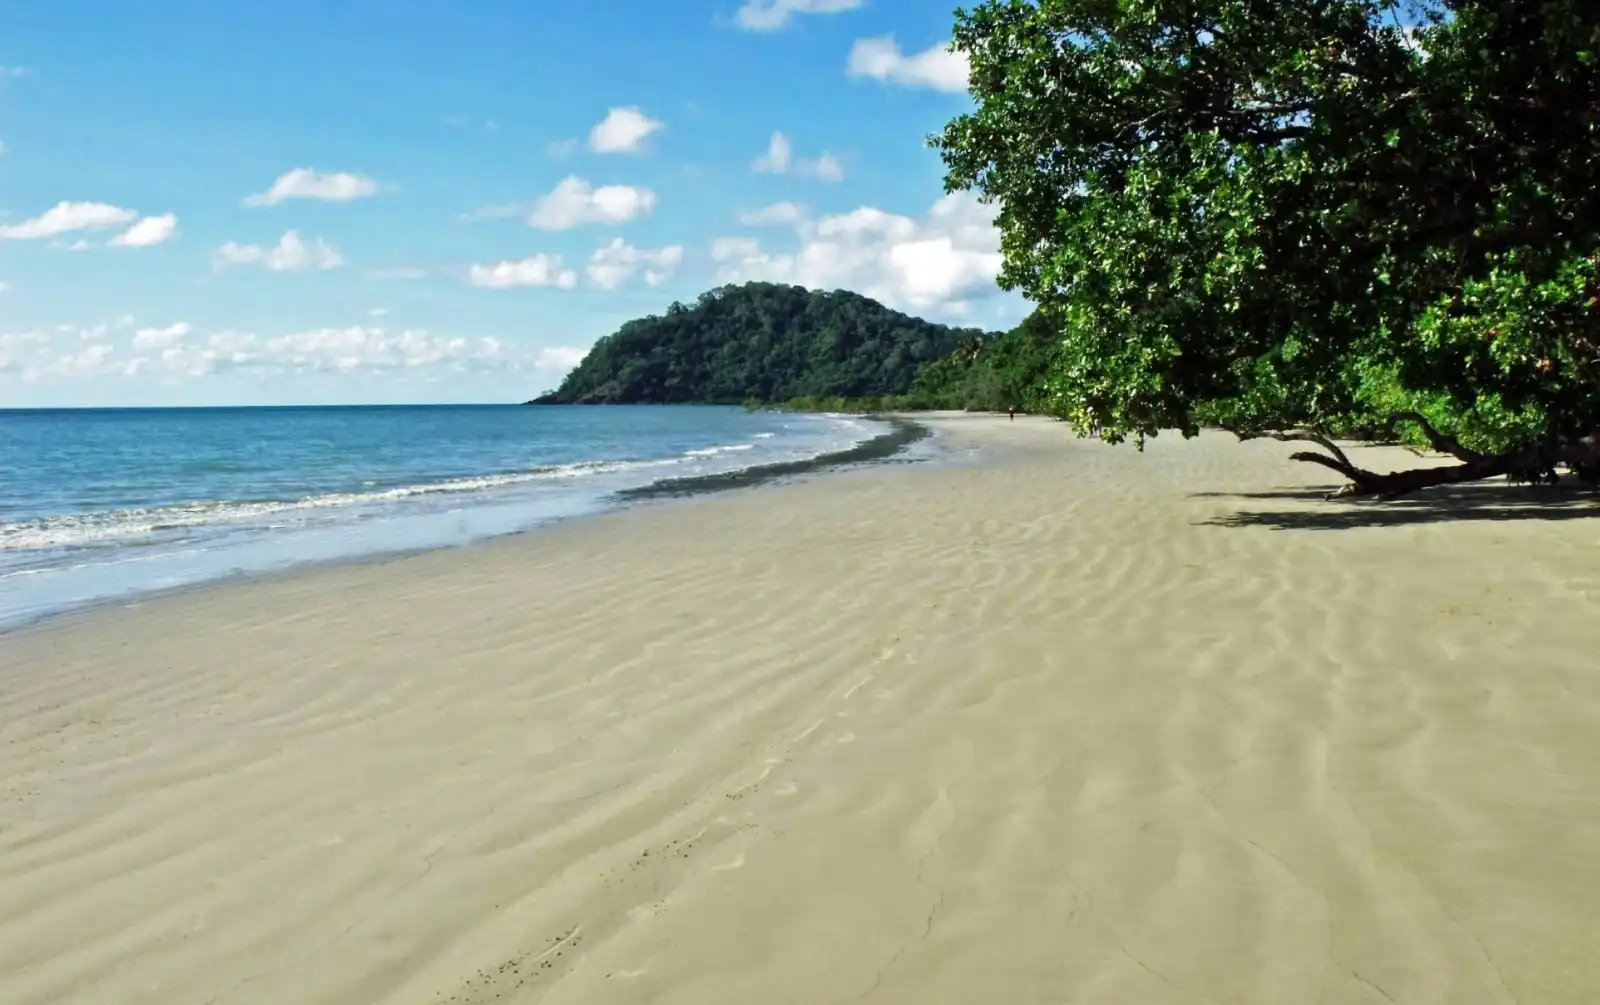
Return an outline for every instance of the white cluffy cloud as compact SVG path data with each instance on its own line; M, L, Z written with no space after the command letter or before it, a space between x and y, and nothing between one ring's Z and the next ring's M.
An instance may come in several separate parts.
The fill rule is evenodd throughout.
M230 241L220 247L216 255L216 264L218 268L234 265L259 265L270 271L283 272L323 271L339 268L345 264L342 256L336 248L319 237L312 237L309 242L301 238L297 231L289 230L271 247L256 245L241 245Z
M779 29L786 25L792 16L799 14L825 14L842 12L860 7L865 0L748 0L737 12L737 23L746 30L767 31Z
M280 175L267 191L249 196L243 201L246 206L275 206L289 199L310 199L333 202L344 202L375 195L378 185L370 178L362 175L344 172L319 172L310 168L297 168Z
M842 181L844 177L842 165L833 154L825 152L815 159L794 158L789 138L781 131L772 133L767 152L752 162L752 170L758 173L789 174L831 183Z
M969 63L965 53L953 51L946 45L935 45L917 54L903 54L891 35L857 40L852 47L847 64L847 75L854 77L865 77L910 87L919 87L954 93L964 92L968 87Z
M564 230L591 223L623 223L645 215L652 211L657 201L656 193L647 188L618 185L592 186L588 181L570 175L559 183L552 192L537 199L528 220L529 226L546 230Z
M193 330L188 323L180 322L161 328L147 328L138 330L132 340L132 347L137 350L166 349L178 344Z
M632 247L619 236L593 253L586 267L586 274L593 285L606 290L614 289L631 278L642 269L644 281L652 287L671 279L683 259L684 249L678 245L671 245L652 250Z
M72 232L101 230L129 223L137 217L136 211L103 203L62 201L40 215L17 224L0 227L0 239L27 240L53 237Z
M798 223L804 216L804 209L794 202L777 202L753 211L740 213L738 218L741 225L748 226L761 226L792 225Z
M975 300L999 293L994 281L1001 266L999 234L993 224L994 210L962 191L941 198L918 220L869 207L801 223L796 227L797 246L790 250L768 250L757 238L725 237L712 242L711 255L719 264L719 282L766 280L826 289L849 288L900 309L952 315L963 314Z
M598 153L634 153L641 152L644 140L664 127L664 123L648 117L636 106L610 108L605 118L592 129L589 135L589 150Z
M176 233L176 214L169 213L157 216L145 216L122 233L110 239L107 245L115 247L148 247L163 243Z
M573 288L577 282L577 273L573 270L564 268L562 255L538 254L517 261L504 261L494 264L474 264L469 267L468 280L471 285L491 289L506 289L518 287L555 287L565 289Z
M0 376L16 376L29 383L97 377L193 379L229 371L281 378L288 375L322 373L335 375L389 373L428 375L440 371L522 373L545 377L562 375L584 357L585 350L571 346L514 347L497 338L449 336L424 330L394 330L380 326L325 327L279 335L230 330L199 333L187 322L130 331L128 324L102 325L79 329L69 325L17 333L0 332Z

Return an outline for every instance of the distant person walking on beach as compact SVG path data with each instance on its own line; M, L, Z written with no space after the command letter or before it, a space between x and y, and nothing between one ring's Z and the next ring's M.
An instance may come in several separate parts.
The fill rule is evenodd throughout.
M1010 421L1014 421L1017 411L1017 406L1013 405L1008 406L1008 415Z

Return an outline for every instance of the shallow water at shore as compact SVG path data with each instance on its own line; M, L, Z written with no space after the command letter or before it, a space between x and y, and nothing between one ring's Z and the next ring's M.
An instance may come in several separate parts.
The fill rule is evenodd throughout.
M803 470L820 457L857 450L883 433L883 425L854 417L763 413L734 408L533 408L480 407L91 410L0 413L0 629L87 603L301 565L464 544L610 508L663 479L690 487L750 470Z

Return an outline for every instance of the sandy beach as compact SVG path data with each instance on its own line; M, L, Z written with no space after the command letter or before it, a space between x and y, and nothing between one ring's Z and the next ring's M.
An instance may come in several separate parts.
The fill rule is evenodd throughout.
M1581 1003L1600 997L1600 506L1490 487L1362 506L1320 500L1329 472L1288 462L1285 444L1160 438L1144 452L1082 440L1043 420L936 419L956 456L948 463L859 468L696 500L646 505L483 545L207 588L54 620L0 640L0 1002L183 1005L415 1003L1320 1003ZM1370 450L1374 464L1407 462L1399 451Z

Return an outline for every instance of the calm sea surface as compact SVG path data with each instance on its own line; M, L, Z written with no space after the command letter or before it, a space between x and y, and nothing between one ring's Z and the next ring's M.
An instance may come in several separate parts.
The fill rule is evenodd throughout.
M430 406L376 407L0 411L0 628L82 604L310 562L464 543L614 506L614 493L660 480L716 474L843 450L880 432L876 424L848 418L746 412L738 408Z

